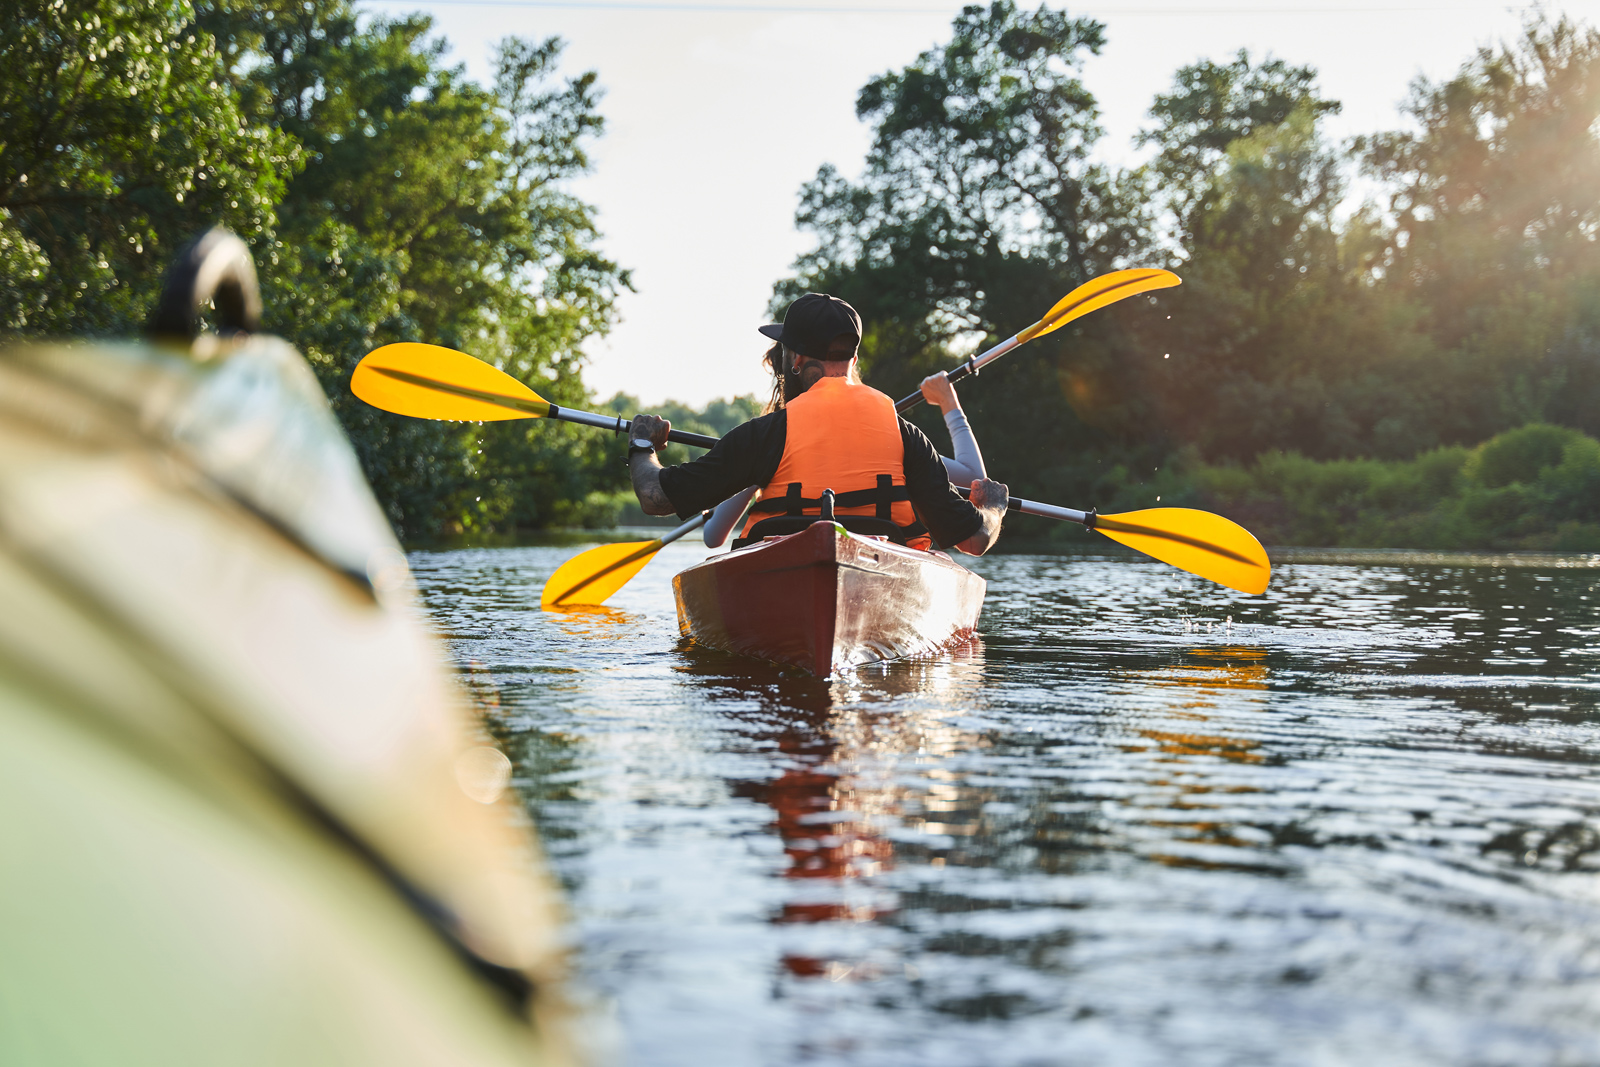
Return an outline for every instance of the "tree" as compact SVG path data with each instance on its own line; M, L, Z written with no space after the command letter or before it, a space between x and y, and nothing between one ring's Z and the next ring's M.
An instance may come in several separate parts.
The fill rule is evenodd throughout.
M503 41L493 85L481 88L441 61L445 48L424 17L362 23L347 0L294 0L112 3L108 0L28 0L0 11L0 52L11 76L0 84L0 328L29 333L123 334L135 332L154 299L171 254L194 233L220 221L251 241L263 283L267 328L298 344L315 366L380 498L401 536L416 540L467 528L547 525L584 519L590 498L620 485L621 468L605 461L605 441L571 427L510 423L484 427L416 422L376 412L350 397L348 375L362 354L390 340L426 340L462 348L498 364L564 405L584 402L580 342L608 327L626 273L598 253L591 210L562 189L564 180L586 168L585 145L601 128L595 75L559 77L560 42Z
M208 223L222 223L263 245L272 242L276 205L302 158L293 137L251 122L229 88L226 64L185 0L121 5L92 0L14 0L0 8L0 125L0 330L41 334L125 335L135 330L159 289L167 263L178 248Z
M1405 109L1418 129L1367 137L1357 145L1371 174L1391 188L1384 266L1388 283L1420 303L1430 335L1451 354L1451 389L1445 406L1447 440L1473 442L1534 419L1547 419L1600 433L1600 187L1593 176L1600 171L1600 32L1536 15L1515 44L1483 49L1452 78L1441 83L1417 81Z
M1131 346L1142 372L1140 380L1174 446L1188 446L1211 460L1244 462L1269 449L1289 449L1320 458L1364 455L1409 456L1438 442L1406 412L1427 390L1410 372L1435 353L1415 336L1406 311L1380 291L1374 265L1381 244L1369 213L1341 222L1347 157L1321 136L1321 121L1341 106L1320 96L1315 71L1270 58L1257 62L1242 51L1228 64L1205 61L1178 70L1171 92L1157 96L1140 142L1160 148L1149 169L1185 285L1170 295L1171 319L1142 320L1143 343Z
M1303 132L1323 116L1340 112L1341 104L1320 97L1313 68L1291 66L1276 58L1253 64L1247 51L1243 50L1227 65L1204 60L1178 70L1170 93L1158 94L1149 112L1157 125L1138 134L1137 143L1160 148L1152 165L1159 199L1171 212L1178 231L1173 235L1179 251L1193 247L1234 170L1234 147L1262 133L1272 134L1294 120ZM1325 165L1315 168L1325 190L1332 179ZM1296 175L1305 175L1305 168L1297 168Z
M857 115L874 127L862 180L854 183L827 166L803 189L796 223L818 239L818 249L798 260L796 277L778 284L775 311L803 290L827 290L850 300L864 315L863 370L875 385L900 393L934 368L952 364L952 347L978 339L1003 337L1032 322L1071 287L1123 261L1140 246L1143 223L1134 185L1090 159L1101 134L1096 103L1079 78L1082 62L1104 45L1103 25L1042 8L1029 14L1004 1L968 7L953 21L951 40L924 53L906 68L871 79L858 95ZM995 472L1024 487L1048 484L1065 451L1094 447L1095 436L1085 423L1062 419L1056 359L1076 339L1074 366L1112 367L1116 360L1104 353L1103 322L1053 335L999 377L974 383L968 405ZM1083 409L1099 423L1107 413L1090 402ZM1048 445L1041 444L1043 426L1054 428Z
M627 283L626 273L597 253L591 211L561 188L562 181L588 167L583 144L601 129L595 74L557 78L561 42L506 39L499 48L494 85L485 90L441 63L443 42L428 40L431 22L419 16L360 27L346 0L278 3L209 9L209 25L234 56L240 91L262 123L276 124L306 147L307 163L280 205L282 238L271 254L280 269L269 273L269 306L311 357L396 528L416 539L455 529L530 527L583 520L588 496L620 485L620 468L606 462L605 439L573 427L521 422L469 427L413 422L371 410L349 395L348 376L364 353L388 341L422 339L471 352L522 378L558 404L586 402L579 342L610 327L614 292Z

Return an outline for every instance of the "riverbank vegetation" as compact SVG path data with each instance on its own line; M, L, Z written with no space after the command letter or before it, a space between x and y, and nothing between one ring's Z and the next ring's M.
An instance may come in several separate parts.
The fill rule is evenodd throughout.
M802 189L797 224L815 243L774 290L774 311L807 289L842 294L863 312L866 380L899 397L924 376L1016 331L1086 278L1124 265L1170 266L1185 284L1105 309L1039 340L961 389L991 471L1024 497L1105 510L1181 502L1230 513L1271 543L1440 547L1588 547L1595 532L1593 447L1600 419L1600 35L1555 15L1534 15L1519 40L1475 54L1447 81L1417 81L1394 129L1335 140L1327 124L1339 111L1309 67L1242 53L1186 65L1151 105L1139 167L1105 166L1097 103L1078 75L1107 38L1101 22L1000 2L964 9L946 42L861 87L857 109L873 140L857 178L826 166ZM487 87L449 66L428 18L365 18L346 0L143 2L19 0L0 15L0 273L0 333L124 337L137 331L173 252L201 227L222 222L250 240L264 279L268 325L310 356L395 527L404 538L614 521L626 486L616 440L578 428L535 421L463 426L396 419L365 408L347 390L353 363L379 343L419 339L466 349L500 364L558 403L634 411L634 398L593 399L582 384L582 342L608 329L628 273L601 255L591 210L564 190L602 126L596 74L562 75L559 42L506 39ZM654 406L684 428L720 433L759 407L743 397L706 407ZM940 441L935 412L915 416Z
M860 179L826 166L803 188L797 222L816 242L774 294L774 311L806 289L846 294L865 316L865 377L897 397L928 373L1014 333L1082 280L1123 265L1168 266L1184 285L1110 307L1034 343L961 389L990 470L1022 496L1105 510L1163 502L1210 507L1238 518L1269 543L1455 547L1592 545L1595 529L1592 437L1600 433L1600 35L1560 18L1535 16L1520 40L1473 55L1451 80L1415 83L1398 128L1335 143L1324 130L1340 105L1322 94L1314 70L1247 54L1185 66L1153 104L1141 140L1152 152L1145 166L1118 171L1097 163L1098 106L1077 75L1106 38L1100 22L1001 3L965 9L949 41L861 88L857 110L874 134ZM1512 478L1496 464L1527 451L1528 458ZM918 417L938 440L932 412Z
M563 182L587 168L586 144L602 130L595 74L560 75L560 42L505 39L499 49L493 83L482 87L442 60L445 48L425 16L390 19L363 16L346 0L133 0L19 0L0 9L0 212L0 333L124 337L137 334L173 254L202 228L226 224L250 242L262 281L266 329L290 339L310 358L397 532L412 541L473 528L556 526L595 519L592 497L622 486L624 473L598 436L575 427L514 422L481 427L393 418L354 400L347 381L360 356L386 342L418 339L470 350L521 377L558 404L584 404L580 342L607 329L627 273L598 253L591 209L563 191Z
M1174 457L1168 465L1144 478L1124 468L1111 470L1100 491L1108 512L1160 506L1192 506L1228 514L1270 545L1600 552L1600 442L1578 431L1546 424L1532 424L1498 435L1478 447L1441 446L1408 460L1342 459L1319 461L1294 453L1267 453L1244 465L1207 465L1191 451Z

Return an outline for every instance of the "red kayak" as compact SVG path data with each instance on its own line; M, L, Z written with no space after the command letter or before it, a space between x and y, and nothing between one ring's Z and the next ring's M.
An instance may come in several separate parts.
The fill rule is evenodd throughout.
M986 587L984 579L955 563L947 554L910 549L881 538L849 533L833 522L817 521L798 533L776 537L709 559L678 574L673 581L681 633L708 647L794 665L821 676L875 661L930 654L967 640L975 629Z

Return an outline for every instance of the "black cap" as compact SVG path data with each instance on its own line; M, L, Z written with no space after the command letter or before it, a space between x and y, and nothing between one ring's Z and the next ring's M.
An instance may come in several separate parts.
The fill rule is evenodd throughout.
M847 302L826 294L808 293L795 300L788 308L782 323L763 326L758 329L762 334L809 358L828 360L842 360L854 357L862 335L862 323L859 315ZM837 340L847 335L849 339L847 346Z

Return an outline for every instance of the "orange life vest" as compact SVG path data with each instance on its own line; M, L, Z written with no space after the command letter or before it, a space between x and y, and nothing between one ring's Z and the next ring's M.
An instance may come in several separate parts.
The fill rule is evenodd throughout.
M905 487L903 442L893 400L883 393L843 377L823 377L786 406L786 437L782 460L742 532L746 538L757 521L772 514L819 515L823 490L832 489L835 494L835 514L874 516L895 523L912 547L927 548L932 544L916 516Z

